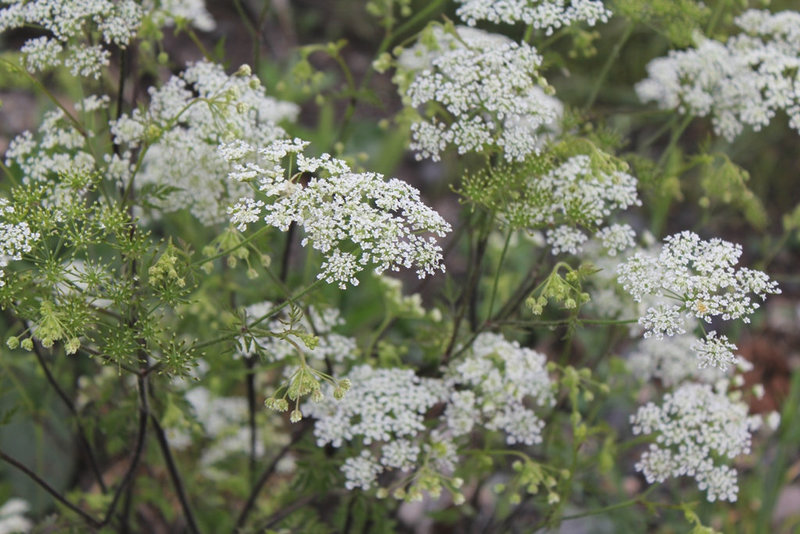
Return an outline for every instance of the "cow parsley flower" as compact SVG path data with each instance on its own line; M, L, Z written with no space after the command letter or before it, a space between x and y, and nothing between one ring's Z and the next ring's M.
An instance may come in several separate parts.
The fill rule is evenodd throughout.
M168 193L150 201L165 212L189 209L196 218L206 225L218 224L232 214L235 225L243 227L257 216L258 203L250 199L233 211L228 210L235 201L250 194L250 188L239 180L225 180L231 167L217 149L222 141L233 137L256 146L264 146L286 134L276 123L295 120L298 106L269 97L255 76L238 74L228 76L220 65L202 61L190 65L181 76L174 76L160 88L150 88L150 107L144 112L137 110L111 123L111 129L117 143L135 147L150 142L134 182L137 188L169 188ZM154 132L156 140L148 139Z
M504 208L505 216L515 224L529 229L549 227L546 233L546 241L552 248L553 254L566 253L577 254L588 237L580 227L591 230L601 227L614 210L623 210L635 205L641 205L636 189L637 180L632 176L622 171L604 172L593 165L589 156L579 155L570 158L560 165L541 176L531 176L525 183L516 200L511 200ZM607 248L615 251L622 250L633 243L632 230L629 226L615 224L600 230L598 236Z
M302 227L305 233L301 245L309 244L325 256L318 278L345 287L358 284L357 274L370 265L378 272L414 267L420 278L444 268L440 248L433 237L420 234L431 233L442 237L451 227L433 210L422 203L418 190L395 178L386 181L381 174L368 172L356 173L343 161L324 154L317 158L306 157L302 152L307 143L297 139L276 141L258 149L240 140L220 147L219 154L232 163L231 182L242 185L250 180L267 199L260 208L265 223L285 231L293 222ZM231 209L235 223L241 225L245 216L254 213L252 203L244 199ZM284 161L288 156L296 160L298 173L286 179ZM312 176L304 186L296 181L302 173Z
M652 337L640 341L627 360L627 366L636 377L645 381L657 379L666 387L670 388L688 380L709 384L713 384L726 376L727 363L732 364L739 372L746 372L752 368L752 364L743 358L732 354L726 360L726 369L709 362L704 366L702 360L698 365L698 345L705 342L690 334L681 334L659 340ZM729 350L735 350L732 345Z
M530 406L534 405L540 408L554 405L553 387L546 369L546 357L536 351L522 347L516 342L510 342L498 334L483 333L476 338L469 353L464 359L452 362L446 379L451 390L445 414L448 429L455 437L468 433L477 425L505 432L508 445L519 443L530 445L541 442L541 433L544 423Z
M0 15L0 33L29 26L47 31L48 35L28 39L21 48L25 67L33 73L61 65L66 66L74 76L99 78L102 68L109 65L110 52L108 48L112 46L124 48L133 41L146 18L157 28L172 25L176 19L184 20L202 30L214 29L214 20L205 9L203 0L146 0L140 3L133 0L86 0L66 2L62 0L4 0ZM103 44L92 44L86 41L93 34L97 35Z
M16 221L14 206L10 205L7 199L0 197L0 287L5 286L5 269L11 261L18 261L22 259L22 255L31 251L33 244L40 239L40 234L32 230L26 221Z
M767 294L781 293L776 284L764 272L743 268L734 268L742 252L741 246L715 238L704 242L693 232L685 231L666 238L664 246L658 254L640 252L618 266L618 279L626 291L638 302L647 296L652 297L656 303L639 322L647 329L646 336L673 335L684 331L682 320L686 317L695 317L709 323L715 316L725 320L741 319L749 323L749 317L759 306L757 299L764 300Z
M0 508L0 533L5 534L14 534L30 532L34 525L32 521L25 517L25 514L29 512L30 507L27 501L19 498L11 498L4 503Z
M731 460L750 451L752 432L758 428L761 420L757 417L749 417L747 404L732 399L723 391L717 391L707 384L688 383L665 395L660 406L651 402L641 407L630 419L634 435L652 435L656 440L641 457L635 468L643 474L649 483L662 482L669 478L687 476L695 478L699 489L706 491L709 502L717 500L736 501L738 492L736 470L720 462L726 459Z
M412 149L418 151L417 159L430 158L436 161L448 146L455 146L460 154L490 150L502 153L507 161L520 161L533 152L538 154L548 137L545 129L561 114L561 103L545 94L539 85L543 83L538 73L542 58L535 49L525 43L519 44L503 36L463 27L456 28L457 36L437 26L431 30L434 44L429 44L430 39L421 39L420 43L402 53L398 59L398 73L395 78L407 104L422 111L424 116L411 125Z
M590 26L594 26L598 22L607 22L612 13L598 0L457 0L461 5L457 10L457 15L472 27L480 20L484 20L494 23L514 24L518 22L523 22L537 29L543 29L549 37L554 30L580 22L584 22Z
M348 490L357 487L368 489L374 484L379 474L386 470L395 469L409 471L418 466L421 448L416 442L425 431L424 418L426 412L434 405L441 402L444 390L440 380L417 377L413 370L399 369L376 369L366 365L354 367L348 375L353 386L340 401L327 394L320 402L306 404L303 409L306 414L316 419L313 430L319 447L329 444L337 448L352 444L374 445L371 449L363 449L358 456L346 459L342 468Z
M791 127L800 131L800 92L797 81L797 72L800 65L800 13L788 11L773 14L767 11L748 10L734 20L744 33L729 38L726 43L701 38L695 48L682 51L673 51L666 57L653 60L647 66L648 78L637 84L636 91L642 101L654 101L663 109L677 109L680 113L711 117L714 131L731 141L741 133L746 124L757 131L768 124L779 109L787 113Z

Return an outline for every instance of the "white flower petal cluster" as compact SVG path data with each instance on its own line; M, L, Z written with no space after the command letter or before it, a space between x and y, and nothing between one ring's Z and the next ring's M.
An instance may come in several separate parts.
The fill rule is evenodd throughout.
M734 20L744 32L732 37L725 43L703 38L695 48L683 51L673 51L666 57L652 60L647 67L648 78L637 84L636 91L642 101L654 101L663 109L678 109L681 113L711 117L715 132L731 141L741 133L746 124L757 131L768 124L778 110L783 110L789 117L789 125L800 132L800 12L786 11L773 14L767 11L748 10Z
M551 35L554 30L580 22L584 22L590 26L594 26L598 22L607 22L612 13L603 4L601 0L457 0L461 5L457 10L456 14L469 25L474 26L479 20L484 20L494 23L514 24L520 21L535 28L545 30L546 35Z
M280 101L268 96L256 77L244 74L227 75L221 66L207 61L190 64L181 76L174 76L161 87L150 89L150 105L146 111L135 110L131 115L124 115L110 126L117 143L133 148L149 142L140 170L135 179L135 184L138 189L155 187L171 188L163 200L153 201L165 212L187 209L205 225L217 224L227 219L227 208L238 199L249 195L251 189L245 184L225 178L231 168L216 148L224 139L235 138L257 146L264 146L286 134L276 123L295 120L299 109L295 104ZM254 219L253 210L237 214L235 224L241 226Z
M416 108L434 110L434 116L411 124L412 149L418 152L417 159L430 158L436 161L448 146L455 146L460 154L490 150L501 152L507 161L520 161L530 154L539 152L548 138L547 126L555 122L562 110L560 102L544 93L539 84L538 70L542 59L536 50L525 43L519 44L503 36L459 26L456 36L438 27L433 30L433 46L424 40L402 53L398 60L398 73L396 79L407 103ZM413 81L407 85L402 81L410 76Z
M301 245L309 244L325 256L318 278L330 283L337 283L341 289L358 284L357 274L369 266L377 272L414 267L420 279L443 268L441 250L434 237L421 234L427 233L443 237L451 226L432 209L421 202L419 191L405 182L395 178L386 181L382 175L369 172L353 173L345 162L324 154L317 158L306 157L302 152L307 143L297 139L275 141L259 149L240 140L220 146L219 153L232 164L231 183L242 184L247 180L254 181L267 200L262 207L243 201L229 209L235 223L241 226L245 217L251 218L262 212L265 223L285 231L294 223L302 227L305 233ZM287 179L283 161L287 156L295 158L298 173ZM296 181L301 174L312 176L304 186Z
M40 239L40 234L31 230L27 222L23 221L16 221L14 216L15 212L14 206L10 205L7 199L0 197L0 287L5 286L5 269L11 261L18 261L22 259L22 255L31 251L33 244Z
M425 413L433 406L444 399L444 387L440 380L417 377L411 369L376 369L366 365L354 367L348 375L353 386L341 400L335 400L332 395L326 395L319 403L307 403L302 411L315 419L314 433L319 447L329 444L338 448L350 444L375 445L370 449L363 449L359 456L348 458L341 469L346 478L346 488L351 489L358 487L368 489L374 484L378 475L386 470L397 469L408 472L418 466L421 447L415 442L425 430L424 419Z
M470 351L465 358L452 363L447 374L447 384L451 391L445 413L448 430L455 436L467 434L477 425L490 429L505 432L508 445L520 443L531 445L542 441L541 433L544 423L530 406L531 402L540 408L554 405L553 387L546 369L546 356L507 340L502 335L491 333L482 333L475 340Z
M61 174L89 174L98 166L90 149L86 138L68 118L60 108L45 112L37 134L25 130L11 141L5 155L5 162L9 167L18 166L21 171L23 183L47 182ZM76 105L76 108L91 111L105 109L109 101L109 97L92 95ZM87 135L92 135L90 130Z
M335 330L343 325L344 321L338 309L332 308L317 309L313 306L308 306L308 315L303 315L297 323L292 326L292 330L305 332L317 336L317 345L312 349L308 348L302 339L295 334L288 334L285 339L277 337L240 337L235 355L239 357L261 354L267 362L287 361L292 362L296 359L298 349L303 351L304 357L309 361L316 364L333 363L341 363L354 359L357 354L357 345L355 339L336 333ZM249 306L245 310L247 322L256 320L270 312L275 305L267 301ZM262 323L264 329L277 333L285 332L289 323L288 312L284 311L273 319Z
M705 366L702 361L698 364L698 345L705 342L690 334L682 334L660 340L653 337L641 340L627 360L627 366L635 376L645 381L656 379L660 381L664 387L670 388L688 380L702 383L713 384L726 377L726 368L719 367L710 362ZM752 364L743 358L730 354L730 358L725 361L735 366L738 371L745 372L752 368ZM730 347L731 351L736 347Z
M19 498L11 498L4 503L0 508L0 534L17 534L30 532L35 524L24 515L30 510L30 506L28 502Z
M662 482L671 477L688 476L695 478L699 489L706 491L709 502L717 500L736 501L738 492L736 470L722 463L726 459L731 460L750 451L752 432L758 429L761 418L748 416L747 403L731 399L724 391L717 391L707 384L688 383L665 395L660 406L651 402L641 407L631 418L633 434L654 435L657 439L641 457L635 468L643 474L649 483Z
M179 19L187 22L199 30L204 31L211 31L216 27L216 23L213 17L208 11L205 6L205 0L143 0L143 5L150 15L157 27L167 27L175 25L177 19Z
M764 300L767 294L780 294L777 284L762 272L746 268L734 268L742 252L741 246L716 238L706 241L692 232L686 231L666 237L664 246L658 254L640 252L619 265L617 272L619 281L627 292L638 302L649 295L656 303L639 322L646 328L645 337L654 336L672 335L684 332L684 318L695 317L710 323L715 316L725 320L741 319L749 323L749 317L759 306L757 299Z
M84 46L87 33L96 32L100 35L104 44L125 48L135 36L142 22L144 11L135 0L124 0L116 2L109 0L85 0L78 2L65 2L61 0L7 0L2 3L7 6L0 10L0 33L27 26L32 26L46 30L49 35L28 39L21 49L26 67L32 73L63 64L76 76L99 78L102 67L109 65L110 52L101 45Z
M613 211L626 209L631 206L641 205L636 189L637 181L632 175L619 171L607 173L593 168L589 156L580 155L572 157L543 176L533 177L527 181L525 190L518 201L509 203L507 209L512 219L523 221L524 226L531 228L551 227L546 231L546 241L552 248L553 255L565 252L577 254L588 237L578 226L591 230L601 227ZM614 224L600 230L599 236L607 247L615 251L623 250L633 243L633 230L627 225Z

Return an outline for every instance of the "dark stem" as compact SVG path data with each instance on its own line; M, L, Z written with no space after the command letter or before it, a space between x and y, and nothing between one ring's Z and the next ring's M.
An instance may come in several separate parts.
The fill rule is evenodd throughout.
M75 419L77 429L78 439L98 483L103 493L107 493L107 487L104 481L91 446L77 410L71 399L61 387L55 379L45 361L41 346L39 342L34 339L34 352L41 367L45 374L47 380L56 392Z
M182 507L190 533L199 534L200 531L198 527L187 497L182 479L178 471L167 440L165 432L159 423L155 415L151 414L150 417L155 433L172 481L175 490Z
M254 370L257 359L257 356L250 356L245 358L245 362L247 369L246 382L248 410L248 419L250 443L249 471L250 483L251 488L255 486L256 466L256 453L257 439L256 416L256 405L255 374Z
M143 376L138 376L139 403L139 421L135 448L133 456L120 484L115 493L102 523L104 525L110 522L119 501L121 495L131 481L141 458L144 447L147 427L147 418L149 414L149 405L147 389L148 384L147 377Z
M20 470L63 505L77 514L88 524L95 529L99 528L104 524L99 521L68 500L58 491L51 486L44 480L24 465L0 450L0 459Z
M270 517L265 524L261 527L261 531L265 531L293 513L297 510L306 506L313 502L315 498L314 496L308 496L304 498L296 501L290 505L282 508Z
M255 505L258 495L274 472L278 463L301 438L310 427L309 425L305 425L300 431L293 435L292 440L281 449L265 469L254 486L241 512L240 513L233 531L235 533L239 531L245 524L249 515L252 511Z

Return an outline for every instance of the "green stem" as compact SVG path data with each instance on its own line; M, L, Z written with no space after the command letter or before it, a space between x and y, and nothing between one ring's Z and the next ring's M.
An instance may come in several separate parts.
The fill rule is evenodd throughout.
M509 228L495 274L493 283L493 287L490 300L487 318L487 322L493 315L494 305L497 293L500 274L507 252L512 235L512 229Z
M632 22L628 22L622 34L610 53L605 62L593 86L590 94L584 107L587 110L592 107L599 93L600 88L606 79L610 71L611 67L618 57L623 47L632 34L635 26Z
M611 505L567 516L563 516L560 520L565 521L585 517L607 513L607 512L624 508L643 502L646 495L652 491L657 485L651 485L641 494L635 497L625 501Z

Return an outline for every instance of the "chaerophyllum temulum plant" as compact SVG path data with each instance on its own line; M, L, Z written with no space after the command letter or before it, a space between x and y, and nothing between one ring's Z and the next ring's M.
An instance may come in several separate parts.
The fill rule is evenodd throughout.
M754 336L779 335L763 303L796 303L796 279L782 275L796 260L800 215L779 174L771 158L796 149L800 96L800 12L736 1L377 0L320 5L259 1L206 4L201 0L6 0L0 3L2 98L0 213L0 297L6 341L0 359L0 532L556 532L569 522L586 532L759 532L798 524L776 506L800 440L791 424L800 401L800 373L775 378L760 360ZM789 325L780 340L798 339Z

